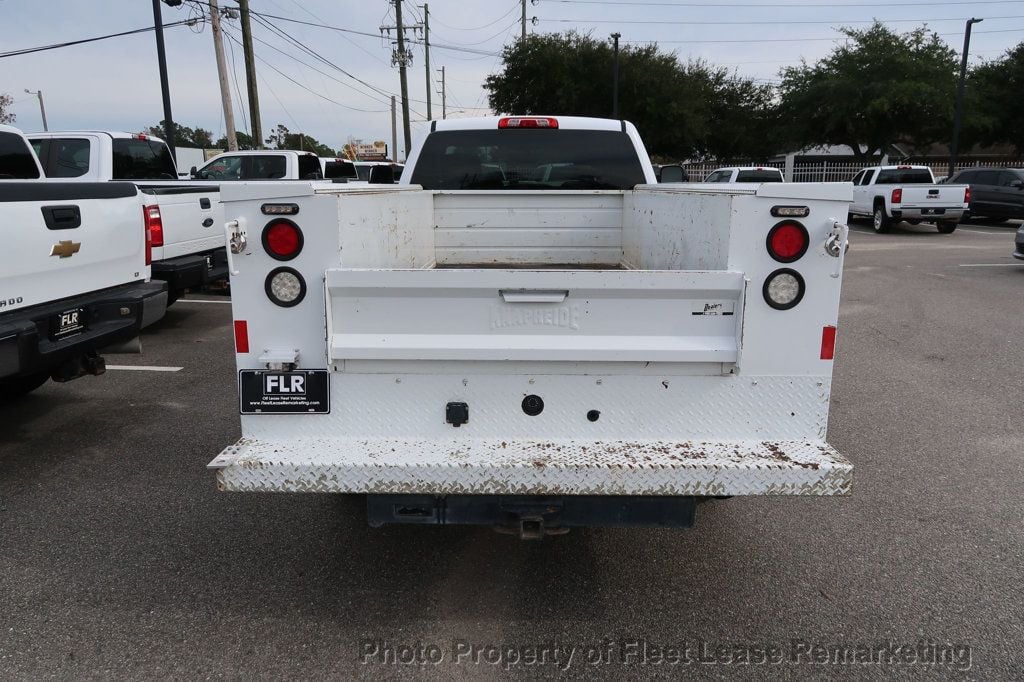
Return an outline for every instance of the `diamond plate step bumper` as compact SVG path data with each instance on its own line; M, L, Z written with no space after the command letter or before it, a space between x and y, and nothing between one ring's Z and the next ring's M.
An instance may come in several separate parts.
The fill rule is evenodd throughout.
M218 489L228 491L453 494L594 495L848 495L852 484L852 465L827 443L806 441L732 441L698 442L630 441L449 439L444 440L297 438L284 441L243 438L223 451L208 466L216 471Z

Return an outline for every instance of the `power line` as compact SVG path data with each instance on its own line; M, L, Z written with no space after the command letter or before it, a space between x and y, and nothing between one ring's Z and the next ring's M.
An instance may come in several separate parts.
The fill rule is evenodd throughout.
M775 42L786 42L791 43L802 42L835 41L843 39L847 36L829 37L791 38L760 38L713 40L640 40L622 41L631 44L683 44L706 43L752 43ZM1024 27L1020 28L982 31L973 31L972 34L991 33L1024 32ZM961 32L936 33L940 36L959 36L965 34Z
M16 50L0 53L0 58L16 56L77 45L99 41L119 37L154 31L156 26L151 26L142 28L77 40ZM162 24L164 29L187 25L198 23L193 19Z
M746 21L716 21L694 20L677 21L657 20L600 20L578 19L545 19L544 21L552 23L603 24L660 24L683 25L791 25L808 24L823 25L846 24L872 24L878 21L885 23L897 23L964 22L970 17L958 18L925 19L843 20L824 21L820 20L768 20ZM1022 19L1024 15L985 17L992 20L1009 19Z
M900 2L897 6L890 2L831 3L810 4L790 3L735 3L729 4L714 2L631 2L612 0L544 0L552 3L628 6L657 6L703 8L709 9L726 8L812 8L877 7L913 7L917 6L928 7L948 5L972 5L1017 4L1023 0L940 0L932 2Z
M520 8L518 1L505 14L490 22L479 27L467 28L457 27L451 26L439 20L435 19L435 22L451 30L464 31L475 31L484 29L494 25L501 21Z

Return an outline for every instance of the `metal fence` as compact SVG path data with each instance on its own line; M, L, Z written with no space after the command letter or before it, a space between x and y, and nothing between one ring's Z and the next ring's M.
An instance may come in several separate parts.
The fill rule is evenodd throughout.
M840 161L821 161L793 164L791 172L787 173L786 162L774 162L758 164L730 162L726 163L706 162L684 164L691 182L703 182L710 173L719 168L730 166L755 166L780 168L788 182L841 182L848 181L863 168L878 165L877 161L860 162ZM956 166L957 170L978 166L1007 167L1024 167L1024 159L1005 159L1003 160L958 162ZM945 177L948 172L948 160L923 162L906 162L915 165L928 165L937 179ZM901 162L891 161L887 165Z

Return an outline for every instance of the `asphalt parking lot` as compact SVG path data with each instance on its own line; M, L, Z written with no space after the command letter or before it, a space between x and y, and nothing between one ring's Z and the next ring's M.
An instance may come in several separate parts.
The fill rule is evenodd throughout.
M854 494L847 498L768 498L720 500L702 506L692 531L591 529L528 543L478 527L367 527L359 500L325 495L218 494L206 462L239 436L230 305L211 295L181 301L143 337L144 355L110 357L107 362L151 369L112 369L102 377L46 386L15 404L0 405L0 678L242 678L392 676L426 673L436 677L497 675L507 666L520 675L695 676L887 676L921 673L984 679L1024 678L1022 596L1024 578L1024 440L1021 434L1024 263L1012 260L1014 226L965 225L949 236L926 224L876 236L866 223L855 226L846 268L829 438L856 465ZM587 649L647 641L649 647L703 643L704 651L778 648L785 656L779 665L726 664L714 652L691 664L644 661L587 665ZM842 665L793 656L811 646L893 646L951 645L955 659L944 665L891 661ZM446 655L438 666L361 660L361 653L436 644ZM454 659L458 646L506 646L503 659ZM527 665L523 647L560 647L558 663Z

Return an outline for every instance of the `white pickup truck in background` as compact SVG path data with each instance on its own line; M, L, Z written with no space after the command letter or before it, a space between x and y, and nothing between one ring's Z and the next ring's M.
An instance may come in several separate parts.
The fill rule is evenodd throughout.
M88 374L102 374L106 366L99 352L114 349L124 352L142 328L163 317L166 307L166 285L162 282L149 282L151 254L142 196L134 184L126 182L68 182L42 179L42 171L25 137L16 129L0 125L0 237L4 246L0 251L0 399L11 398L33 390L51 378L62 382Z
M659 185L635 127L619 120L530 116L437 121L411 154L400 185L363 186L317 183L239 183L222 188L231 247L232 293L242 437L210 462L221 490L355 493L365 495L370 525L476 523L532 538L585 525L685 527L693 524L698 500L730 495L834 495L850 493L853 466L825 441L846 230L849 184Z
M748 167L732 167L720 168L713 171L705 178L704 182L713 183L748 183L785 182L782 170L772 167L750 166Z
M853 198L849 211L849 217L871 217L874 230L879 233L887 233L893 224L904 221L914 224L927 221L935 222L940 233L952 233L968 209L970 190L967 185L936 184L929 166L900 165L864 168L852 178Z
M167 281L169 304L188 290L227 279L226 257L223 234L223 214L217 184L178 180L174 161L166 144L158 138L149 135L107 131L34 132L28 136L47 178L71 181L126 181L135 184L143 195L147 207L146 216L151 234L153 254L152 278Z
M231 152L226 152L213 157L201 168L194 168L189 172L193 178L199 180L232 181L279 180L318 180L324 177L322 165L319 157L311 152L283 150L242 150Z

